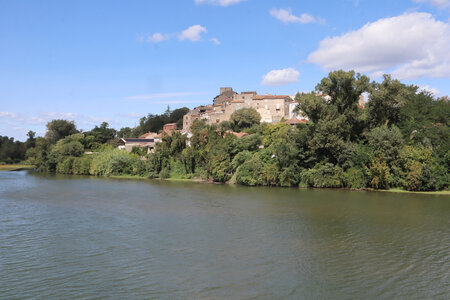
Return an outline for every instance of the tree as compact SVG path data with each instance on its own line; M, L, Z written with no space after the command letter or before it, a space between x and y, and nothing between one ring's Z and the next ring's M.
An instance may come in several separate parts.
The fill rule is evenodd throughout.
M86 137L88 137L92 136L93 140L91 141L91 145L89 145L89 148L91 148L96 144L101 144L105 143L110 140L114 139L116 136L116 130L112 128L109 128L109 124L106 122L101 122L103 123L99 126L95 126L92 130L85 133Z
M120 129L117 133L117 137L120 138L129 138L133 137L132 133L132 129L129 127L124 127Z
M243 108L234 112L231 116L230 121L234 130L241 130L245 128L251 127L252 125L259 124L261 119L261 115L253 108Z
M383 125L390 125L397 124L400 119L400 113L402 106L406 104L410 98L416 94L418 87L413 85L406 85L397 80L392 80L390 75L385 75L382 84L374 83L369 97L369 101L367 104L368 123L372 128Z
M382 155L385 161L386 161L390 167L394 161L397 160L403 144L403 138L400 130L395 126L393 126L390 128L385 125L378 127L371 130L366 136L368 143L374 151L375 155Z
M177 124L177 128L180 129L183 127L183 118L190 110L189 108L185 107L177 109L173 110L170 114L169 121L171 123L175 123Z
M55 120L53 120L48 123L47 122L46 128L47 126L47 131L45 137L48 141L52 144L56 143L59 140L65 137L79 132L76 128L74 121L70 121L59 119Z
M328 77L322 79L320 83L316 86L315 90L320 93L329 97L327 101L328 107L333 107L333 112L344 116L347 124L347 130L345 138L350 138L353 140L359 135L362 128L360 117L361 112L358 108L358 103L362 94L370 89L370 80L367 76L351 71L346 72L342 70L338 70L329 73Z

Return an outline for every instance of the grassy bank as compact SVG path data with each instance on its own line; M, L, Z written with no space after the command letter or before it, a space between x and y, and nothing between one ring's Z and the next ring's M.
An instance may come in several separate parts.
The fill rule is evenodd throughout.
M445 195L450 196L450 192L449 190L437 191L409 191L401 189L395 188L391 188L393 189L385 190L373 190L376 191L382 192L399 193L404 193L417 194L436 195Z
M13 171L28 170L33 169L36 167L32 165L18 164L6 164L4 165L0 165L0 171Z
M145 176L131 175L113 175L109 176L103 176L106 177L118 179L138 179L140 180L147 179L149 178Z

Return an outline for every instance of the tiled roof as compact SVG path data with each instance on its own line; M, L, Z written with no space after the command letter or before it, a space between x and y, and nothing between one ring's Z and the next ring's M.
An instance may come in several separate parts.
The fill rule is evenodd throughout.
M304 118L300 119L294 118L292 118L288 120L283 123L291 125L295 124L305 123L309 122L305 119Z
M287 95L255 95L253 98L253 100L257 100L272 99L280 99L291 98Z
M137 138L121 138L122 141L126 143L153 143L154 141L154 139Z
M158 134L154 132L149 132L144 134L138 137L141 139L152 138L153 138Z

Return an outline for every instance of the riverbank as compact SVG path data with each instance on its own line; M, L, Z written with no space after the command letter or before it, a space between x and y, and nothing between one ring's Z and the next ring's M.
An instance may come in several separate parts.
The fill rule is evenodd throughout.
M32 165L18 164L7 164L3 165L0 165L0 171L17 171L26 170L30 170L35 168L36 167Z
M450 190L436 191L409 191L398 188L390 188L392 189L384 190L367 189L357 190L353 190L356 191L381 192L398 193L418 194L429 195L441 195L450 196ZM211 181L199 178L194 178L190 179L186 178L167 178L163 179L155 178L151 180L181 182L204 183L211 184ZM116 175L114 176L109 176L110 178L123 179L140 179L138 180L149 179L148 177L133 175ZM315 189L317 188L301 186L300 189ZM228 182L226 183L215 183L218 184L225 184L232 185L237 184ZM347 190L352 190L351 188Z
M400 193L406 193L417 194L436 195L443 195L450 196L450 192L449 190L437 191L409 191L397 188L392 188L388 190L372 190L375 191L381 192Z

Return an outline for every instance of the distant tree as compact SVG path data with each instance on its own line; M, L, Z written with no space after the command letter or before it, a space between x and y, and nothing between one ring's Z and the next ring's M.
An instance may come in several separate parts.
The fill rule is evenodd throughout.
M120 138L129 138L133 137L132 133L132 129L129 127L124 127L120 129L117 133L117 137Z
M56 143L59 140L69 135L71 135L79 132L76 127L74 121L70 121L59 119L55 120L53 120L48 123L47 122L46 128L47 126L47 131L45 137L48 141L52 144Z
M13 163L19 162L25 158L25 155L26 147L25 143L18 141L14 141L14 138L10 138L6 136L0 136L0 162Z
M35 146L36 138L35 139L36 132L30 130L27 134L28 138L26 142L26 147L27 149Z
M101 144L105 143L110 140L114 139L116 136L116 130L112 128L109 128L109 124L107 122L103 122L100 126L95 126L92 130L85 133L86 138L90 136L94 137L93 142L96 143Z
M241 130L245 128L251 127L252 125L259 124L261 119L261 115L253 108L243 108L236 111L231 115L230 122L235 130Z
M170 123L175 123L177 124L177 128L180 129L183 127L183 117L190 111L189 108L185 107L177 109L176 109L170 113L170 117L169 119Z

